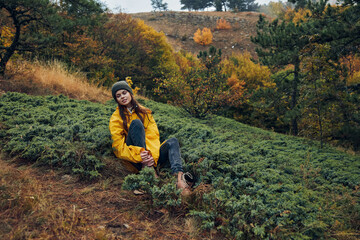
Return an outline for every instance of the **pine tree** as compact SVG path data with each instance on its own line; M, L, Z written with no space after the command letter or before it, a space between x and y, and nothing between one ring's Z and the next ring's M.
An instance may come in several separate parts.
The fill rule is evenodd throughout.
M299 95L298 91L300 80L300 58L301 50L309 43L309 39L305 36L309 33L305 24L296 24L289 22L282 21L281 24L277 19L270 23L266 19L261 14L257 26L257 36L250 39L262 48L257 48L256 51L262 63L270 67L281 68L290 64L293 65L293 71L294 77L292 82L291 93L290 112L288 113L290 117L292 134L297 136L298 132L298 95Z
M155 10L163 11L167 11L168 9L168 5L167 3L163 3L163 1L161 0L151 0L151 4L154 10L157 11Z
M228 8L233 10L234 11L253 11L257 9L259 4L255 3L255 0L227 0L227 4Z
M213 6L213 0L181 0L180 2L183 6L182 5L181 9L188 9L189 11L194 10L202 10L208 7Z
M221 0L215 0L214 3L214 4L216 11L220 11L219 12L223 11L223 5Z
M330 43L331 45L332 57L337 58L359 52L360 40L360 0L346 0L342 1L342 5L331 6L330 4L327 4L327 0L316 1L302 0L289 0L296 5L296 8L301 8L306 7L310 9L312 13L312 28L316 28L317 32L312 37L312 42L320 44Z
M359 53L360 39L360 1L358 0L354 1L348 0L341 6L334 6L326 5L322 2L318 3L309 3L310 8L314 14L314 26L319 29L319 34L314 37L314 42L319 43L330 43L333 57L337 58L351 54Z

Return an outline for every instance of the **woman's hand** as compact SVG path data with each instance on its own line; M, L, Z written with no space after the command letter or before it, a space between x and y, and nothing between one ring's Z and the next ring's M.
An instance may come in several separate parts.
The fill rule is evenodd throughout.
M155 164L154 159L150 153L149 151L142 151L140 154L140 155L142 159L142 166L145 167L145 166L150 167L154 165Z

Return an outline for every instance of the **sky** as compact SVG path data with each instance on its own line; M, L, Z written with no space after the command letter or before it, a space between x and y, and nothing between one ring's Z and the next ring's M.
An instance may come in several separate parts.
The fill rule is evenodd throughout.
M151 5L151 0L98 0L103 3L113 12L121 12L128 13L147 12L151 12L153 9ZM163 2L168 4L168 9L171 10L176 11L180 11L181 7L180 0L163 0ZM270 0L256 0L256 2L260 4L264 4L270 2ZM277 0L273 0L271 1L275 1Z

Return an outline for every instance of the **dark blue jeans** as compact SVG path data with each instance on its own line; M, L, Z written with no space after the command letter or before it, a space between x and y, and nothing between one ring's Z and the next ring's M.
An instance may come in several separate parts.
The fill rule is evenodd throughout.
M180 152L180 147L177 138L172 138L167 140L161 145L160 150L160 156L158 162L159 167L165 167L170 168L173 174L179 172L179 171L183 172L181 157ZM145 134L145 130L143 124L139 119L136 119L131 122L127 136L126 143L128 146L132 145L142 147L146 149ZM139 170L141 170L143 164L139 163L131 163Z

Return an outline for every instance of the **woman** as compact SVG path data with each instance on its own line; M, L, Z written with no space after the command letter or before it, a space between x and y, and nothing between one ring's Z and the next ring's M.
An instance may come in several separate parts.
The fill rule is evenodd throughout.
M145 167L155 167L158 165L161 167L170 165L172 172L177 178L177 187L182 190L182 194L186 195L190 194L190 188L185 179L182 166L179 144L176 138L169 139L160 145L159 131L150 110L139 105L135 99L132 90L126 81L119 81L112 86L112 96L118 104L116 111L111 115L109 126L113 142L112 146L116 157L129 161L139 170Z

